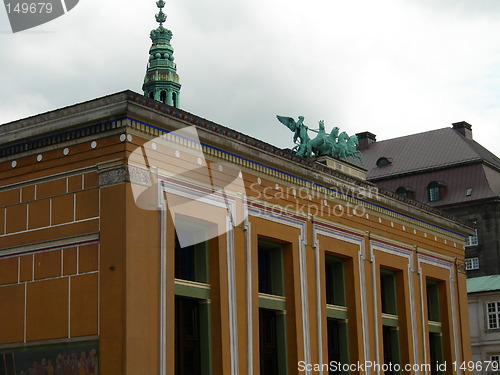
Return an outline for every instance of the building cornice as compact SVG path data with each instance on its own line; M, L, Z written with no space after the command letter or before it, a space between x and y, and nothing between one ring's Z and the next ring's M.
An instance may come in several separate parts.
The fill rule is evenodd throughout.
M136 129L154 136L164 131L168 132L180 128L184 125L194 125L199 129L200 137L206 144L208 153L215 157L221 157L222 147L237 156L242 167L257 170L275 178L305 185L327 195L332 195L332 187L340 189L347 188L368 190L375 188L374 184L347 175L310 159L303 158L241 133L141 95L131 91L125 91L119 93L0 126L0 162L12 159L19 154L49 146L53 147L83 137L102 135L127 127ZM377 189L377 199L373 200L367 199L362 201L376 211L388 209L396 215L404 212L427 216L433 221L443 224L442 219L456 222L450 226L461 232L470 225L429 206L406 199L383 189ZM354 199L344 194L343 200ZM228 160L235 162L230 156ZM108 175L102 174L103 179Z

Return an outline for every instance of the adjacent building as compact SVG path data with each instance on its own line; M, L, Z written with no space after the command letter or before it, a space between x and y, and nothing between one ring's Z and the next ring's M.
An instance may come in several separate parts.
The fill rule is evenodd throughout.
M500 301L499 297L500 293L500 275L491 275L467 279L467 285L470 317L472 350L474 360L480 361L483 365L482 373L489 374L499 373L500 369Z
M475 232L468 239L465 245L466 266L470 296L471 331L474 360L488 361L492 358L498 359L499 351L498 331L500 327L490 320L494 314L500 315L500 292L494 288L482 290L483 281L497 278L500 273L500 159L472 139L472 126L466 122L457 122L450 127L377 142L374 134L369 132L359 133L359 148L362 152L368 180L394 193L395 197L404 197L430 205L469 222L475 227Z

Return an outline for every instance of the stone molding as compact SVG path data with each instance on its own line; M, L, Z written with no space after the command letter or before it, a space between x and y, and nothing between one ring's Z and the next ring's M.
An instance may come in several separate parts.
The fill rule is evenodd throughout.
M97 171L99 178L99 186L102 187L124 183L129 181L128 172L127 167L123 160L116 160L108 162L97 165Z
M99 186L102 187L124 183L128 182L144 186L151 186L152 182L151 171L146 169L126 164L124 160L114 160L114 161L102 163L97 165L97 170L99 177Z

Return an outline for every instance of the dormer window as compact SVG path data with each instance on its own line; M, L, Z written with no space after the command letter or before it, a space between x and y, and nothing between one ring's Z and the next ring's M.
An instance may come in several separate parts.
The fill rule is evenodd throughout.
M443 199L443 197L445 190L445 185L439 182L433 181L427 186L429 202L433 202L438 201Z
M381 167L386 166L392 163L392 162L393 161L386 157L380 157L377 161L376 163L377 167Z
M408 198L413 198L413 191L408 187L401 186L396 189L395 193L400 196Z

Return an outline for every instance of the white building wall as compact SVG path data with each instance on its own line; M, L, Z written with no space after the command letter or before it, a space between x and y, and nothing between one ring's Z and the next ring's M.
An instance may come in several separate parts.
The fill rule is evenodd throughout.
M500 302L500 291L490 291L492 292L470 293L468 296L468 301L470 322L472 354L473 361L479 362L483 368L481 371L474 371L475 374L499 374L500 370L494 371L485 369L492 356L496 355L500 355L500 328L494 329L488 329L487 313L486 304L489 302ZM476 363L476 368L479 368Z

